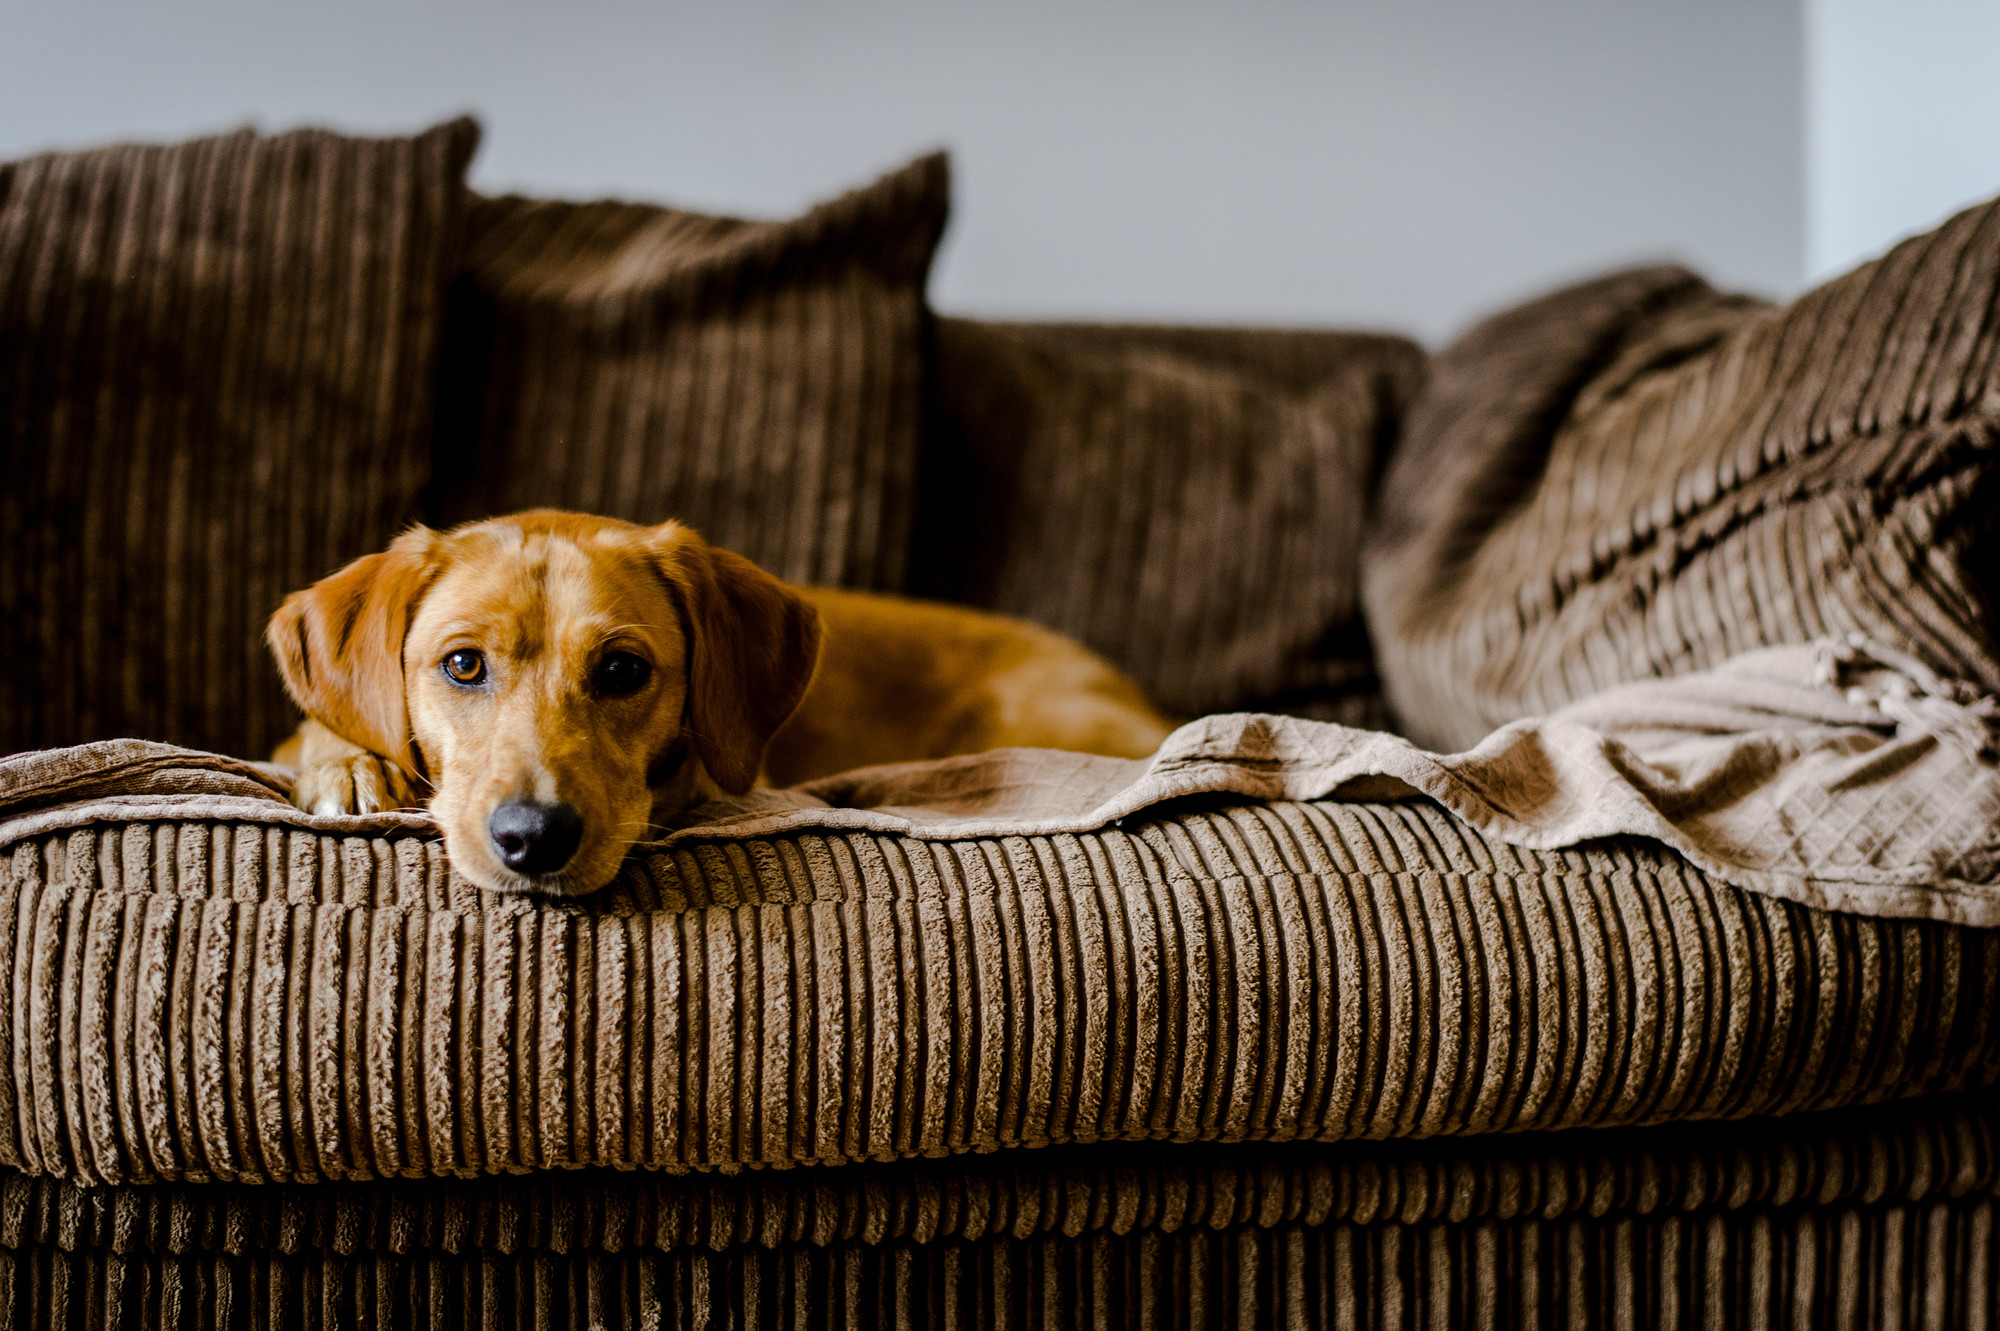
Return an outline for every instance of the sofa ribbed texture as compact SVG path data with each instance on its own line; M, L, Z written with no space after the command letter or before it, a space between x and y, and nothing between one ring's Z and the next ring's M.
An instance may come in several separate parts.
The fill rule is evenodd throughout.
M922 411L924 285L949 203L946 158L935 153L787 222L752 222L626 202L573 203L516 197L482 199L474 205L448 333L432 516L447 523L536 507L570 508L648 524L677 518L789 581L898 590L904 577Z
M1726 886L1650 841L1533 852L1486 839L1431 801L1290 803L1193 796L1079 835L943 839L848 831L689 840L637 855L607 892L579 903L487 896L453 875L434 832L408 820L226 812L144 773L12 806L0 855L0 1326L443 1327L1975 1326L1999 1321L2000 931L1829 912ZM1420 737L1459 736L1615 681L1714 664L1729 651L1856 628L1986 688L1997 681L1980 601L1995 395L2000 209L1978 210L1782 311L1714 292L1681 270L1647 269L1563 293L1480 328L1427 369L1410 343L1362 335L934 322L921 288L946 205L943 161L928 158L788 223L746 223L642 205L464 198L470 125L400 141L293 135L52 156L0 167L0 457L28 482L0 488L0 723L10 748L126 733L258 756L291 723L254 636L276 598L388 539L396 525L550 502L694 524L791 578L944 593L1073 628L1185 709L1251 703L1370 720L1373 632L1401 718ZM1379 520L1357 548L1370 479L1394 443ZM213 790L274 779L208 760ZM75 826L52 804L119 797Z
M1914 654L1945 676L2000 690L1989 601L1993 460L2000 451L2000 204L1984 204L1780 309L1720 294L1681 268L1640 269L1581 285L1493 317L1438 356L1383 485L1366 559L1366 604L1384 681L1406 734L1435 750L1467 748L1497 724L1552 709L1617 682L1709 668L1734 653L1852 630Z
M329 1179L508 1173L596 1164L678 1170L909 1158L1087 1141L1345 1140L1611 1125L1799 1111L1988 1084L2000 1078L2000 932L1818 912L1713 883L1666 852L1633 846L1551 855L1484 843L1434 805L1263 805L1129 820L1123 831L957 843L849 833L714 843L635 863L611 890L579 906L488 897L451 876L433 839L344 837L258 824L136 822L34 836L8 851L0 923L12 998L1 1007L0 1165L82 1182Z
M1697 1129L1334 1146L1061 1149L947 1162L689 1178L598 1171L480 1182L95 1188L15 1177L0 1185L0 1316L9 1324L159 1328L356 1326L473 1328L938 1326L942 1328L1519 1325L1887 1328L1988 1325L2000 1312L2000 1246L1995 1229L2000 1153L1994 1102L1971 1097L1746 1125L1725 1135Z
M1377 717L1375 678L1359 616L1359 542L1369 493L1401 411L1423 376L1421 351L1400 337L1301 331L1004 324L945 318L938 322L934 428L926 446L913 582L915 591L1028 618L1077 637L1125 669L1168 711L1189 717L1248 705L1364 724Z
M437 335L463 208L462 176L479 131L461 120L413 138L366 140L307 130L268 138L246 131L174 146L128 146L0 164L0 594L0 753L137 734L261 758L297 723L261 642L264 622L287 593L382 545L416 515L428 467Z

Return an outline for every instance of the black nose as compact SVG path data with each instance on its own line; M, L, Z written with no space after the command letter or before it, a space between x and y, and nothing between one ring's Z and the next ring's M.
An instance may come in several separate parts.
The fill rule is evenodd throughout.
M506 867L526 876L538 876L558 871L571 860L580 842L583 829L582 815L568 802L546 804L522 800L509 800L497 806L489 820L489 833Z

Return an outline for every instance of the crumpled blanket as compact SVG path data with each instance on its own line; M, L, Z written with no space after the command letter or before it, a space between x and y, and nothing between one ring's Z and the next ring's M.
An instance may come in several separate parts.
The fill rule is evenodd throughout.
M663 842L748 838L809 829L867 830L936 840L1090 831L1195 795L1302 801L1430 798L1494 839L1540 850L1582 847L1602 838L1637 837L1663 843L1724 882L1812 906L1873 915L1926 918L1979 927L2000 926L2000 705L1901 654L1854 637L1745 653L1708 672L1620 686L1542 717L1509 723L1463 754L1431 754L1394 735L1280 716L1224 713L1179 728L1148 762L1036 750L1006 750L933 762L862 769L784 791L763 790L687 812ZM311 816L286 804L284 770L137 741L116 741L0 759L0 846L51 828L139 817L240 818L348 832L425 824L423 814L400 813L360 819Z

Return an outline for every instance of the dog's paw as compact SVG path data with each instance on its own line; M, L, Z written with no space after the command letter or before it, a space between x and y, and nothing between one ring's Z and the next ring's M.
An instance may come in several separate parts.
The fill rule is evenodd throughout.
M293 801L301 809L317 815L370 814L396 809L417 807L415 796L401 770L364 751L351 757L319 761L301 768L294 784Z

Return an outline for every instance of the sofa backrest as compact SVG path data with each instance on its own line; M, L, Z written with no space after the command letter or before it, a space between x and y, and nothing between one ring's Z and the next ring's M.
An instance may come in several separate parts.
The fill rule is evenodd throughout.
M918 594L963 602L1046 623L1088 643L1134 675L1166 708L1184 715L1255 707L1367 724L1379 718L1372 664L1359 614L1359 541L1375 473L1424 370L1423 352L1402 337L1333 331L1062 324L998 324L946 318L938 321L933 415L922 464L911 586Z

